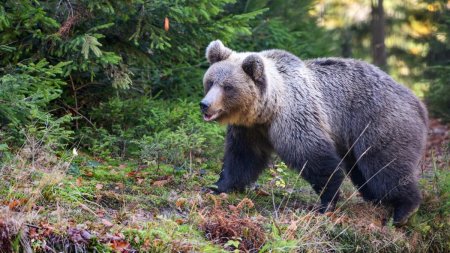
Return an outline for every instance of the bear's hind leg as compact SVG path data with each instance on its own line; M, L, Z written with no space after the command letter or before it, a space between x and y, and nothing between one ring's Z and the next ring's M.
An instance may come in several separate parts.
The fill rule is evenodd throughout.
M382 203L387 206L392 206L394 210L393 222L397 226L404 224L413 211L420 205L421 199L421 195L413 172L412 163L398 157L392 156L395 153L389 150L375 150L367 153L358 161L357 165L362 176L367 180L366 184L367 188L366 193L369 193L370 197L376 201Z
M352 182L356 188L361 194L364 200L366 201L373 202L377 202L378 200L376 196L371 190L367 184L366 180L357 166L356 166L351 170L349 175Z
M356 188L361 194L364 200L367 201L373 202L377 202L378 200L376 196L371 190L368 185L366 179L360 170L360 169L356 163L356 160L352 154L349 154L345 161L346 172L349 177Z
M406 185L399 187L400 189L396 191L395 196L390 201L390 202L394 208L393 224L397 226L401 226L406 223L410 215L414 213L420 205L422 197L416 181L412 181L414 182L410 182Z

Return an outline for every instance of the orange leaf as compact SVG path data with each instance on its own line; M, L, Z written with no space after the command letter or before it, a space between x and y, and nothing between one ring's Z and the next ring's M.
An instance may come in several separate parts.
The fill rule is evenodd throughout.
M164 30L167 31L169 30L170 24L169 26L169 21L168 17L165 17L164 22Z
M153 182L152 185L157 187L161 187L168 183L172 181L172 177L166 177L168 178L156 181Z
M116 183L115 189L117 190L121 189L119 190L124 189L124 184L120 182L118 183Z
M20 205L20 201L17 199L13 199L15 200L10 201L8 205L11 210L15 208Z
M129 249L130 244L128 242L124 241L118 241L116 240L112 242L111 246L113 249L114 250L120 252L124 252L128 247Z
M155 248L161 246L163 243L164 242L160 239L154 239L153 241L153 245Z
M79 176L76 180L76 186L80 187L82 184L82 178L80 177Z
M175 202L177 208L181 210L184 206L187 200L184 198L179 198L178 200L177 198L176 204Z
M137 171L132 171L128 173L125 175L128 177L136 177L138 173Z
M30 227L28 234L30 239L33 239L38 237L37 228L33 227Z

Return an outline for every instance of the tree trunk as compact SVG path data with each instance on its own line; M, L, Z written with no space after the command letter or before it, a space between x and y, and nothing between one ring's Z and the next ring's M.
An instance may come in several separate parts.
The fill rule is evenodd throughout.
M385 18L383 6L383 0L372 0L371 5L372 10L371 15L372 44L371 44L373 63L383 69L386 69L387 66L385 42Z

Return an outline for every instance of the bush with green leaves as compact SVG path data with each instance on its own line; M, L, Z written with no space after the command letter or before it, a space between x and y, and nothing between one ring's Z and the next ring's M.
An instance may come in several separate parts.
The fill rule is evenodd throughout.
M72 118L71 114L66 114L56 117L50 113L50 103L61 96L63 87L66 83L61 80L62 69L71 62L61 62L54 66L50 65L44 58L36 63L23 64L19 63L13 68L9 70L7 74L0 77L0 121L1 125L0 142L3 145L14 145L19 146L23 144L26 138L33 138L41 142L54 147L62 147L71 139L72 131L67 127L70 123Z
M248 51L258 51L270 49L284 49L304 59L311 58L329 56L336 52L336 46L329 42L334 40L333 33L317 25L317 19L308 14L313 7L315 2L309 0L305 1L265 0L243 0L234 5L234 12L244 12L262 9L266 11L252 21L253 27L251 35L241 37L232 48Z
M1 64L15 63L25 59L47 57L51 62L72 61L65 68L65 75L71 85L67 90L68 94L77 91L79 102L84 102L81 97L83 89L102 90L102 86L107 84L117 88L129 88L132 83L136 92L157 92L161 90L167 91L194 83L192 76L198 77L198 67L203 61L203 50L209 41L218 38L228 42L240 35L250 34L249 21L262 12L258 10L239 14L228 13L223 9L234 0L205 0L197 1L161 0L148 2L140 0L128 1L79 0L75 1L41 1L23 0L17 1L7 0L0 9L2 16L0 23L2 57ZM167 17L167 26L162 25Z
M223 148L224 128L216 124L208 124L203 121L199 111L197 102L192 102L185 100L167 100L139 97L141 98L123 100L115 98L92 109L92 120L97 123L95 127L86 127L80 133L81 144L91 148L96 155L105 156L110 155L140 157L142 161L149 163L162 161L179 166L185 166L187 162L197 162L203 157L219 158Z
M430 111L436 115L443 118L445 121L450 122L450 78L450 45L449 41L450 31L450 9L444 7L431 14L437 30L435 34L431 34L429 38L429 50L425 59L428 67L425 71L426 77L430 83L429 91L426 98ZM440 3L443 5L446 3L442 2Z

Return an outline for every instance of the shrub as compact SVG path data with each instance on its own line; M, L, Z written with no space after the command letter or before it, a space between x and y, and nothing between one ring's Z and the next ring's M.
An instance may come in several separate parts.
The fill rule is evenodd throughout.
M96 128L86 127L78 137L83 145L87 148L91 147L91 151L100 156L108 155L140 157L143 162L158 162L162 161L183 167L192 162L197 163L201 162L201 158L208 156L219 158L222 151L223 135L223 128L215 124L207 124L203 122L197 103L184 100L165 100L141 97L136 99L121 100L117 97L92 109L92 118L96 123Z
M7 74L0 78L0 124L1 122L0 144L7 145L19 146L23 144L27 136L41 141L55 148L64 146L70 140L72 133L67 127L72 118L69 113L58 118L49 113L50 108L49 104L53 101L61 96L62 91L62 87L65 83L60 79L62 72L62 68L68 64L68 62L62 62L54 66L51 65L44 59L36 63L23 64L19 64Z

